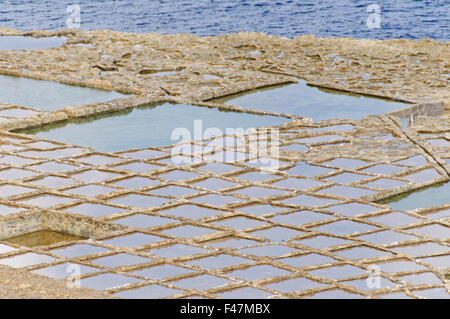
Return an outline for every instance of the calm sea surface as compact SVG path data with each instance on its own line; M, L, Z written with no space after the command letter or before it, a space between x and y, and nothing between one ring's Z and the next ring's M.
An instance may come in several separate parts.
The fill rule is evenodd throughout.
M76 3L80 5L81 29L110 29L121 31L144 33L153 32L173 34L178 33L190 33L200 35L216 35L224 33L244 31L257 31L281 36L294 37L303 34L314 34L321 37L330 36L385 39L390 38L402 38L419 39L425 37L448 42L450 35L450 1L446 0L418 1L410 0L355 1L351 0L270 0L192 0L188 1L176 0L105 0L101 1L79 0L52 0L20 0L14 1L0 0L0 26L24 30L39 29L65 29L68 16L67 6ZM379 6L380 28L369 28L366 23L369 16L367 9L370 4Z

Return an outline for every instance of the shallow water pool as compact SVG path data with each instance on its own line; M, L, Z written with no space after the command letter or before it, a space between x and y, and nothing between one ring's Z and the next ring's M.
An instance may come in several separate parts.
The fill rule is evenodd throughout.
M300 116L309 117L316 121L335 118L360 119L365 116L384 113L396 110L408 106L409 104L398 102L380 98L369 97L345 92L308 86L305 81L299 81L299 83L267 87L212 100L212 102L237 105L246 108L274 112L280 112L286 114L294 114Z
M227 128L247 128L278 125L288 121L286 118L225 111L217 109L183 104L175 104L165 103L134 108L129 110L104 114L87 118L62 122L33 129L21 130L20 133L33 134L40 138L60 141L78 145L87 146L103 152L110 152L155 146L164 146L181 142L181 138L172 139L172 131L177 128L189 130L192 139L199 139L193 134L200 131L200 139L207 128L216 128L225 135ZM201 126L194 131L194 120L201 120Z
M410 210L420 208L424 208L434 206L439 206L450 203L450 182L442 183L428 187L404 194L399 195L379 202L388 205L394 209L399 210Z
M51 81L38 80L29 78L0 75L0 102L20 106L31 107L46 111L53 111L68 106L82 105L97 102L104 102L130 96L113 91L108 91L69 85Z
M33 50L44 49L62 46L66 41L66 37L46 37L36 38L29 36L0 36L0 50Z
M28 247L45 246L60 242L80 240L85 239L81 237L69 234L58 232L51 230L41 230L21 235L6 239L4 241L15 244Z

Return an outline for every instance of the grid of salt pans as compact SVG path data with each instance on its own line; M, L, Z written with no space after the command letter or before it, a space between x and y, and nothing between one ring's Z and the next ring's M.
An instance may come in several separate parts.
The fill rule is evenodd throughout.
M67 278L69 264L80 265L83 286L107 291L118 297L180 298L189 297L220 298L377 297L449 297L445 285L445 273L449 263L449 205L424 211L392 211L388 206L376 204L370 201L449 179L446 170L428 153L397 132L384 117L373 117L358 121L328 121L305 126L292 123L276 130L264 129L254 136L221 136L193 143L190 148L177 146L124 151L113 154L99 153L89 149L12 133L2 133L0 167L1 214L5 220L32 210L65 211L127 226L124 230L104 237L69 243L60 243L47 247L26 248L2 242L0 263L18 267L55 278ZM280 146L279 158L269 152L261 153L263 143ZM279 166L267 169L268 159L278 160ZM171 155L181 149L192 149L191 154Z

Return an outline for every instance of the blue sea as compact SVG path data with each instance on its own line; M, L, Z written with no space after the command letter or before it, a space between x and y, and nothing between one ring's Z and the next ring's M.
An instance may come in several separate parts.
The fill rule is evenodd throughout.
M20 0L14 1L0 0L0 26L24 30L39 29L61 29L66 27L66 21L70 14L66 11L68 5L79 4L81 29L89 30L98 29L110 29L120 31L144 33L154 32L167 34L190 33L203 36L242 31L255 31L292 38L304 34L313 34L320 37L330 36L379 39L398 38L419 39L425 37L447 42L450 35L450 0L421 1L417 0L375 0L365 1L343 0L338 1L328 0L194 0L187 1L177 0L105 0L101 1L79 0ZM379 28L368 28L367 20L372 13L378 14ZM370 4L376 5L378 12L366 10Z

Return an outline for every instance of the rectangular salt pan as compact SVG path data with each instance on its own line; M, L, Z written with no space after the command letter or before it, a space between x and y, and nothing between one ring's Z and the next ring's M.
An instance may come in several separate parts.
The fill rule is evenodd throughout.
M247 128L278 125L288 121L286 118L225 111L221 111L217 109L183 104L166 104L153 105L117 112L49 125L30 130L25 130L21 133L34 134L40 138L55 140L70 143L77 145L89 146L99 151L110 152L155 146L165 146L183 141L181 137L172 138L172 134L176 128L183 128L189 130L192 139L195 138L194 120L202 120L202 128L199 138L209 128L218 128L224 135L227 128Z
M424 208L434 206L439 206L447 204L450 204L450 182L446 183L432 186L396 196L382 201L380 203L386 204L397 210L411 210L419 208Z
M33 50L44 49L62 46L65 43L66 39L65 37L46 37L36 38L29 36L0 36L0 50Z
M64 108L66 106L72 106L89 104L97 102L105 102L120 98L124 98L129 96L113 91L107 91L77 86L68 85L56 82L32 79L28 78L0 75L0 103L5 103L19 106L30 107L45 111L52 111Z
M299 81L299 83L287 85L276 86L272 86L265 88L237 94L213 100L213 102L237 105L249 109L290 114L311 118L315 121L337 118L350 119L360 119L365 116L379 114L389 112L406 107L408 104L386 100L387 99L375 98L339 91L308 86L305 81Z

